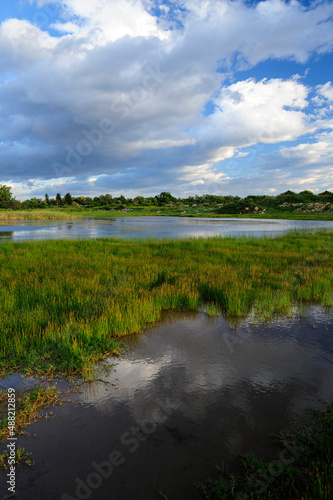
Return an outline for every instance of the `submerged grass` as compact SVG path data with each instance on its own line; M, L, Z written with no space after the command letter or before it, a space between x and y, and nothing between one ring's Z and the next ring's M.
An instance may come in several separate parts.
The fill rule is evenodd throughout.
M282 448L278 458L270 462L264 460L253 455L244 456L241 463L241 474L231 476L223 465L217 479L209 479L205 484L201 484L201 490L205 500L251 499L265 499L326 500L333 498L333 406L332 404L321 410L315 410L313 423L309 426L294 425L292 429L280 435L277 440Z
M325 306L332 305L333 275L333 232L319 233L291 233L274 239L236 238L213 238L209 239L128 241L114 239L45 241L41 242L4 243L0 246L0 369L3 374L13 370L27 373L62 374L92 379L96 362L121 350L121 336L139 331L148 323L158 320L163 309L182 310L196 310L204 304L209 315L223 312L226 316L243 317L252 312L260 318L268 318L279 312L286 312L295 302L302 303L318 302Z
M24 447L18 446L16 450L15 451L15 463L19 468L21 465L25 465L31 467L34 463L34 462L31 457L32 453L28 452ZM9 450L4 450L4 451L0 456L0 468L7 470L9 469L8 462L10 455L8 451ZM3 498L11 498L7 496Z
M16 391L15 428L15 434L19 435L24 433L25 427L38 419L46 417L41 411L48 406L57 404L61 405L60 396L62 394L53 387L49 387L35 386L33 389L20 392ZM4 443L9 436L7 412L6 406L7 400L7 391L0 391L0 407L2 411L0 413L0 441ZM53 414L50 411L48 415Z

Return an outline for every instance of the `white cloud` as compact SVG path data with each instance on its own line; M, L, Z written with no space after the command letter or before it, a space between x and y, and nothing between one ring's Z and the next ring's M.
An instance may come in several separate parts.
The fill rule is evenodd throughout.
M317 88L317 90L318 94L319 94L325 98L330 101L333 101L333 87L331 82L328 82L323 85L319 85Z
M333 166L333 131L325 132L327 131L308 137L306 141L291 147L284 147L271 153L262 155L260 167L265 170L273 171L278 170L282 172L290 171L295 173L303 170L319 169L323 171L329 169ZM323 180L326 181L330 174L325 174Z
M237 152L237 155L236 153L235 158L239 158L244 157L249 155L249 152Z
M67 0L62 2L64 17L71 20L67 22L60 22L55 23L54 27L61 31L72 33L76 36L91 36L96 44L101 45L111 41L113 42L125 36L134 37L152 37L156 36L161 39L167 38L167 34L159 28L156 17L150 15L139 0L96 0L93 2L86 0Z
M318 119L317 125L319 127L323 126L329 128L333 128L333 120L328 121L327 117L333 112L333 87L330 81L322 85L318 85L316 88L316 96L312 99L312 103L316 106L316 112ZM320 122L321 118L324 121Z
M223 174L216 169L212 168L212 164L202 164L204 165L186 166L181 168L178 172L177 178L177 182L181 182L190 183L191 185L204 184L209 184L223 181Z
M313 50L322 53L332 50L333 44L332 23L331 18L333 10L329 3L315 4L310 9L303 6L298 1L285 2L281 0L270 0L259 2L255 5L249 6L244 2L221 1L209 0L203 2L199 0L187 0L181 4L188 9L188 13L184 20L185 27L184 38L182 42L183 51L192 57L196 54L200 59L204 57L212 63L219 61L234 61L236 55L236 62L239 67L250 67L269 58L286 58L305 63Z
M275 186L276 192L280 192L290 189L297 192L301 189L307 189L319 192L328 189L332 189L333 183L333 132L322 132L308 139L309 142L304 142L292 147L284 147L269 154L263 154L259 163L259 173L253 174L240 180L241 183L246 181L247 186L253 186L253 192L264 192L263 188L268 181Z
M143 150L166 149L174 147L177 147L195 144L195 140L187 137L183 139L175 139L147 140L143 140L135 142L127 145L131 148L137 152Z
M28 68L31 64L36 63L49 58L50 54L56 47L59 42L59 40L42 31L28 21L15 19L7 19L0 26L0 49L1 53L0 68L0 75Z
M153 191L177 178L185 190L185 182L200 186L208 192L215 184L227 182L221 165L217 171L213 165L232 158L241 159L249 154L240 150L259 143L272 144L296 139L330 125L328 114L332 99L332 86L330 82L317 86L316 117L311 117L307 108L310 90L297 79L248 79L227 86L224 73L243 66L248 68L269 58L281 58L304 62L311 54L327 52L333 48L332 3L320 2L306 8L296 1L267 0L250 6L243 1L184 0L170 4L159 19L153 13L150 0L58 0L62 17L56 24L60 37L55 37L26 21L10 19L0 25L0 102L1 177L52 179L57 175L52 167L54 160L65 165L69 149L76 152L89 131L98 129L103 120L113 120L113 133L102 133L102 139L69 171L60 175L76 176L79 185L89 178L96 178L95 186L116 177L120 189L124 189L133 177ZM213 100L215 111L208 117L202 115L206 103ZM326 143L323 137L318 141L313 158ZM37 2L41 10L50 4L47 0ZM289 154L303 158L301 148Z
M308 89L302 84L294 80L284 81L280 79L264 80L257 82L253 79L248 79L223 88L215 101L216 107L214 113L204 120L197 133L200 140L211 151L216 144L218 154L222 145L235 148L246 147L258 143L274 143L293 140L314 129L307 124L307 116L303 111L308 105L307 99ZM217 155L216 161L226 159Z
M319 135L319 141L315 143L303 143L291 148L283 148L280 152L281 157L293 161L296 167L298 165L323 164L329 164L333 165L333 132L329 133Z

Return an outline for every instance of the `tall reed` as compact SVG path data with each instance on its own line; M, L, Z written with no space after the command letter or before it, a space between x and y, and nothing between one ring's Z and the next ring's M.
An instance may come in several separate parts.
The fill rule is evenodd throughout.
M37 209L35 210L0 210L0 221L30 220L62 220L75 219L81 216L80 212L75 213L68 210L64 210L56 209L52 210L42 209L39 210Z
M332 305L333 275L333 232L322 232L315 234L293 233L273 239L237 238L216 238L208 239L128 241L116 239L76 240L53 240L40 242L6 243L0 245L0 366L3 373L10 369L51 374L60 373L90 377L95 362L119 350L121 337L126 334L138 332L148 323L159 319L162 309L183 310L197 310L199 306L206 305L209 313L222 312L228 317L244 317L251 312L260 318L268 318L277 313L287 312L294 303L318 302L325 306Z

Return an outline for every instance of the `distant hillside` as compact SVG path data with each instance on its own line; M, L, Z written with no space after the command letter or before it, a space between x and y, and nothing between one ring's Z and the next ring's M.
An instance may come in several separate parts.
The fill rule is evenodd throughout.
M223 214L270 213L294 213L305 214L314 212L321 213L333 213L333 192L327 191L316 195L309 191L303 191L297 194L291 191L287 191L277 196L260 196L250 195L244 198L238 198L228 203L221 204L216 213Z

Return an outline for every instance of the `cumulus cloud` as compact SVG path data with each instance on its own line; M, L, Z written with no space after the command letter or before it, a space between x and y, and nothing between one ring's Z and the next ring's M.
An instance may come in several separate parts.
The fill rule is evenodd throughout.
M330 81L322 85L317 86L316 91L316 96L312 100L312 102L316 108L316 112L318 117L318 127L322 126L329 128L333 128L333 120L328 120L329 115L333 112L333 87ZM320 123L319 121L320 119L324 120Z
M323 85L318 86L317 89L318 94L330 101L333 101L333 87L331 82L328 82Z
M308 189L318 193L327 189L333 190L333 132L322 132L312 136L307 137L307 142L302 142L296 146L288 147L283 147L270 153L265 153L260 156L256 169L252 169L254 172L237 179L229 179L228 184L232 190L238 184L241 192L266 193L270 190L265 188L269 186L277 193L290 189L294 191Z
M99 45L103 45L110 41L113 42L125 36L134 37L151 37L156 36L161 39L167 38L167 34L159 28L157 20L154 16L150 15L139 0L116 0L112 1L104 0L87 1L77 0L68 0L62 2L63 10L63 16L70 20L66 22L56 22L53 27L66 33L70 33L78 37L87 36L91 36L94 43Z
M280 79L264 80L256 82L253 78L222 88L220 94L214 101L216 107L215 112L206 119L203 125L202 135L205 142L209 144L216 143L237 147L245 147L259 142L272 143L292 140L310 131L307 121L307 116L302 110L308 106L307 100L308 90L304 85L294 80L284 81Z
M259 143L270 144L294 140L329 125L328 113L332 102L332 84L326 81L316 89L316 101L311 100L309 88L295 78L248 79L226 84L226 74L241 68L250 68L267 59L287 59L305 63L313 53L321 54L333 50L332 7L331 2L321 2L307 8L297 1L268 0L251 6L241 1L183 0L162 6L150 0L58 0L50 3L60 8L60 19L50 18L49 32L26 20L9 19L0 24L0 102L0 139L1 149L0 178L17 183L31 179L52 180L66 177L77 180L76 189L83 189L85 180L93 177L97 181L86 183L87 188L103 191L102 184L112 183L125 191L139 185L154 192L176 183L184 190L189 186L207 191L232 181L224 170L223 162L231 158L245 158L248 153L240 150ZM51 4L46 0L30 1L42 10ZM208 117L204 111L206 103L210 101L214 109ZM309 102L318 107L314 117L308 110Z
M54 50L58 43L58 39L50 36L28 21L15 19L7 19L0 26L0 47L1 51L0 70L0 74L5 75L12 72L28 69L30 65L49 59L50 53Z
M303 143L291 148L287 148L281 149L280 153L281 157L292 161L294 166L303 166L322 163L322 165L327 164L333 165L333 132L319 135L320 141L313 143Z
M302 142L296 146L290 147L284 147L269 154L263 154L261 160L261 169L271 172L278 171L284 174L289 173L293 175L304 175L305 179L307 174L311 176L314 171L320 172L323 177L323 184L330 178L333 167L333 132L322 132L313 137L308 138L308 142Z

